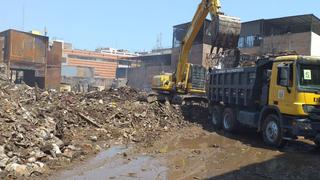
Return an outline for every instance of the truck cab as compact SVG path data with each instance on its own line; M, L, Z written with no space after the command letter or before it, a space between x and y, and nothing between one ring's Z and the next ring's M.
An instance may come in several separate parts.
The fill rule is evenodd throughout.
M299 56L286 56L277 58L273 64L270 87L269 96L269 105L273 105L279 108L280 112L287 115L291 115L304 117L312 115L318 109L320 113L320 58L316 58Z
M207 84L207 93L210 105L211 118L214 125L219 128L232 132L242 126L247 126L256 128L258 132L262 132L263 138L268 145L276 147L281 147L289 140L295 140L299 135L314 141L316 145L320 145L320 57L301 56L296 55L292 56L284 56L273 59L263 59L258 62L256 67L238 68L234 68L222 70L214 70L209 73L209 80Z
M269 91L268 106L273 107L281 113L282 117L281 123L283 124L284 132L288 137L303 136L314 139L316 143L320 143L317 137L320 129L320 58L303 56L285 56L276 58L273 64Z

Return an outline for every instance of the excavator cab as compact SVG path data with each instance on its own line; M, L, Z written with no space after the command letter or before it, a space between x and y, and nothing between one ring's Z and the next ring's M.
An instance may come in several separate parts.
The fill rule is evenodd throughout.
M206 77L207 72L206 68L205 68L201 65L193 64L189 64L190 68L189 72L188 87L188 93L193 94L202 94L203 90L205 89Z
M241 29L241 22L239 18L230 16L222 15L217 16L213 16L212 19L209 30L212 38L211 42L212 48L217 50L216 54L219 52L224 55L220 59L219 63L223 63L223 67L232 67L236 66L239 62L240 56L240 52L237 48ZM200 94L205 93L205 89L206 75L207 72L206 68L201 65L192 64L188 63L186 67L186 74L188 74L187 78L188 78L187 84L186 93L193 94Z

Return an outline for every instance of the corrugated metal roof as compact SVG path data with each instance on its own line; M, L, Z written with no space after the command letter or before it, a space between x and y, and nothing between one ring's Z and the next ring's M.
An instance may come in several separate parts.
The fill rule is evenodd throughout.
M319 23L320 25L320 20L315 15L311 14L307 14L305 15L301 15L285 17L265 20L273 24L277 24L281 25L286 24L295 24L310 25L313 23Z
M306 14L304 15L300 15L284 17L279 18L267 19L262 19L251 21L245 22L243 23L244 27L247 25L252 24L265 23L270 24L274 26L285 27L292 27L299 26L299 28L304 27L307 29L309 28L310 30L320 35L320 19L316 16L313 14Z

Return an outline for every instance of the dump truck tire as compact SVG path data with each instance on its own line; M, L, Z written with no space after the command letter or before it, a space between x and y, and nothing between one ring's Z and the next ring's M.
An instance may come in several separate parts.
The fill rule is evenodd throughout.
M265 118L263 129L263 139L265 143L269 146L276 148L280 148L286 145L287 142L288 141L283 139L283 130L280 125L280 118L277 116L273 114L269 115Z
M212 109L212 111L211 120L214 127L214 128L219 129L223 128L222 127L222 107L218 105L214 105Z
M238 124L234 110L230 108L225 108L223 115L222 122L222 126L225 131L230 132L235 132L237 130L238 126Z

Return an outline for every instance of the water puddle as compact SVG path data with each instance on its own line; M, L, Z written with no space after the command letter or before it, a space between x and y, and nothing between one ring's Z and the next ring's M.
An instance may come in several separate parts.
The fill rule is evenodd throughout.
M95 157L89 160L82 165L81 165L70 170L65 171L57 175L48 179L52 180L61 180L59 179L68 180L83 180L106 179L167 179L167 169L165 166L161 165L159 161L151 157L147 156L140 156L133 158L129 160L122 155L129 149L122 147L116 146L110 148L106 151L101 152Z

